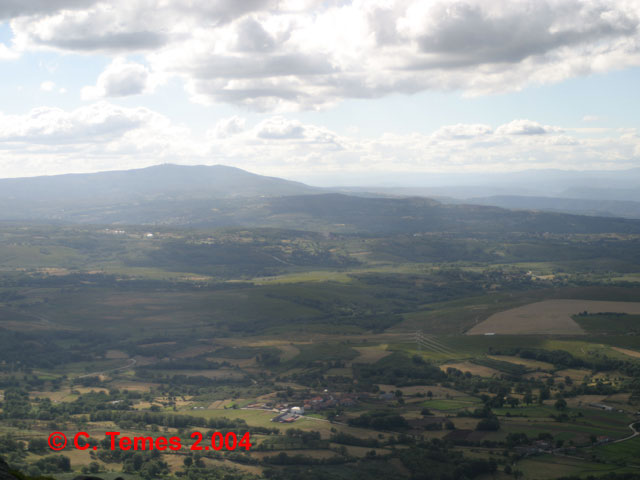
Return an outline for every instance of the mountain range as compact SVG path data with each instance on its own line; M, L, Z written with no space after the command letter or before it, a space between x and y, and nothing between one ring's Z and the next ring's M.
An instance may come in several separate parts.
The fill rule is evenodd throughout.
M228 227L232 226L288 228L305 230L347 232L430 232L439 231L591 233L611 232L640 233L640 221L618 218L622 216L635 217L635 202L599 201L588 202L544 197L498 196L473 199L468 202L447 198L437 200L420 196L403 196L400 191L371 188L320 188L278 178L258 175L228 166L193 166L162 165L142 169L86 174L75 174L0 180L0 221L26 221L116 225L131 224L206 227ZM566 214L575 210L599 216L589 216ZM627 209L628 215L618 215L611 210Z

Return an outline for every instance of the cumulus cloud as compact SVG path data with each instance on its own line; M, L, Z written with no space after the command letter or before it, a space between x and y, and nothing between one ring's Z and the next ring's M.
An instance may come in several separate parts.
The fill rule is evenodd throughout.
M84 87L82 91L82 98L86 100L93 100L98 98L111 97L120 97L140 94L151 88L150 81L150 74L147 68L143 65L137 63L129 62L121 58L116 58L101 74L98 78L96 86Z
M280 111L323 108L347 98L373 98L395 93L412 93L428 90L458 90L473 95L519 90L530 84L558 82L568 78L640 64L640 7L636 0L433 0L356 0L316 2L305 0L191 0L122 0L92 2L80 7L77 2L57 0L47 9L24 10L11 22L17 48L53 48L67 51L116 53L143 52L153 72L182 77L193 100L204 103L228 102L260 110ZM43 5L47 2L24 2Z
M122 53L136 51L149 51L161 48L172 40L183 38L196 25L206 28L224 24L249 12L275 6L275 0L195 0L187 2L180 0L97 0L85 2L84 7L72 10L63 8L65 1L57 0L48 8L35 9L34 15L15 18L12 23L17 43L24 48L35 47L46 47L69 51ZM75 7L80 2L67 1Z
M42 91L49 92L53 91L53 90L55 87L55 83L51 81L45 81L41 83L40 88Z
M213 129L208 132L208 136L220 139L228 138L241 132L245 129L246 119L236 116L231 117L222 119L218 121Z
M372 172L503 171L541 168L586 169L628 168L635 165L640 139L635 131L631 134L614 130L599 131L590 136L587 132L573 132L559 127L545 126L537 122L517 120L494 129L490 125L476 124L461 124L444 126L433 133L389 134L367 138L342 135L312 124L305 124L277 116L265 120L239 134L213 140L211 144L212 155L234 165L271 174L293 177L299 175L308 178L318 174L336 172ZM543 136L518 133L531 131L532 126L538 126L547 131Z
M457 124L455 125L443 126L432 135L437 138L454 139L467 139L489 135L494 132L490 126L482 124Z
M25 115L0 115L0 140L7 142L23 142L34 144L98 143L121 136L126 132L157 120L159 115L144 108L127 109L104 103L98 103L71 111L66 111L60 108L44 107L35 108Z
M27 15L49 13L55 12L61 9L86 8L90 6L98 0L3 0L0 4L0 20Z
M334 174L338 172L369 173L456 171L506 171L536 168L599 169L629 168L637 165L640 137L635 129L599 129L595 132L543 126L547 133L540 135L515 134L524 123L520 119L496 128L480 124L461 124L444 126L434 132L403 134L390 133L371 137L340 134L324 127L281 116L272 116L249 126L244 118L232 117L218 121L205 135L196 135L187 128L173 124L167 117L145 108L127 108L100 101L74 110L42 107L23 115L0 115L0 176L14 175L27 166L33 173L41 174L139 167L165 162L192 164L227 164L266 174L288 177ZM528 120L527 125L543 125Z
M174 124L162 115L145 108L127 108L104 102L99 102L73 110L66 110L49 107L40 107L21 115L0 115L0 176L22 176L26 170L33 174L49 174L135 168L166 162L184 163L189 162L204 163L208 147L205 142L196 142L188 129Z
M562 130L557 127L541 125L537 122L524 119L519 119L500 126L496 129L496 133L500 135L542 135L553 132L559 132Z
M257 126L256 131L257 137L265 139L299 139L304 137L304 128L300 122L293 120L289 120L283 117L279 116L277 117L270 118L262 122Z

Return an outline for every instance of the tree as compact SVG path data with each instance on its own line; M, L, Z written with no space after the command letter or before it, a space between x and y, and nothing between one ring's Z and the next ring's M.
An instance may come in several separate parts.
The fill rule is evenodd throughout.
M507 403L513 408L518 405L519 405L520 401L518 398L512 397L508 397L507 399Z
M567 407L567 403L565 399L564 398L560 398L555 402L554 407L558 410L565 410Z
M490 417L484 418L476 425L476 430L483 431L496 431L500 429L500 424L498 418L494 416Z
M540 390L540 392L538 400L539 403L542 404L544 400L548 400L550 397L551 396L549 388L544 388Z

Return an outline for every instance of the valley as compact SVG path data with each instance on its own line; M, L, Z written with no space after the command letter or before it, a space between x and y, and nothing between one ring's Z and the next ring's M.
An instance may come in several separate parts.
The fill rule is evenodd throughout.
M473 233L399 233L393 225L383 232L358 231L345 233L269 228L199 228L4 224L0 236L0 390L2 397L0 444L4 457L27 474L67 479L82 471L98 473L102 478L153 478L170 475L186 478L378 478L381 471L391 478L418 478L425 469L447 476L542 478L635 473L638 437L632 436L640 407L640 339L635 332L640 284L625 279L640 269L637 234L601 233L602 224L597 221L593 233L484 233ZM70 460L58 464L44 443L51 431L88 433L91 438L104 439L107 431L120 431L122 436L178 436L184 447L178 451L80 451L69 446L60 453ZM251 450L193 451L193 431L210 438L214 431L251 434ZM288 423L274 422L294 406L305 411Z

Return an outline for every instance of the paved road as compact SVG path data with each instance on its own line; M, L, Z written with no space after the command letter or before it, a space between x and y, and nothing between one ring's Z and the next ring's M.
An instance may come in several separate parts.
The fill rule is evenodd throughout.
M635 421L628 425L628 427L632 430L633 434L629 436L621 439L616 440L610 443L618 443L629 440L639 435L640 435L640 431L639 431L634 428L634 424L638 422L636 421Z

